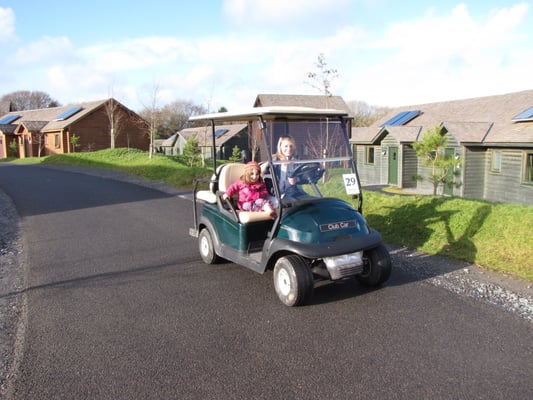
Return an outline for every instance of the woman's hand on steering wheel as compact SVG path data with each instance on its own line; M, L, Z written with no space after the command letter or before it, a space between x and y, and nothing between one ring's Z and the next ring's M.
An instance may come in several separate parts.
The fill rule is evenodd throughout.
M294 178L297 184L317 183L324 173L324 169L322 169L319 163L309 163L307 164L301 164L292 171L291 178Z

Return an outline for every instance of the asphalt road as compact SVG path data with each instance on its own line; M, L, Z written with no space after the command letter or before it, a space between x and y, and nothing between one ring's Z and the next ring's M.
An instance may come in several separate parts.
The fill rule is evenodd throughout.
M202 263L195 240L187 235L192 220L191 201L178 195L123 181L34 166L1 165L0 187L12 198L20 215L24 250L24 285L20 292L22 313L12 377L6 399L419 399L533 399L533 331L531 322L486 302L458 294L395 269L389 282L379 290L368 291L354 282L318 287L312 305L298 308L284 307L275 296L271 273L260 275L230 263L209 266Z

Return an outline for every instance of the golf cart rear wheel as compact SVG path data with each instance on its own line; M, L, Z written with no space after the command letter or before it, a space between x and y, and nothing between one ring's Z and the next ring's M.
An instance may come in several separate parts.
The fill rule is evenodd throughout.
M356 276L359 282L364 285L372 287L381 285L388 280L391 274L392 264L389 252L383 244L378 245L380 246L364 252L364 256L367 260L362 273Z
M218 262L219 258L215 252L213 241L211 234L207 228L201 230L198 238L199 242L199 250L202 260L207 264L214 264Z
M274 267L273 276L274 284L276 293L281 301L288 306L297 306L306 304L311 300L314 288L313 276L311 271L304 259L296 255L290 255L278 259Z

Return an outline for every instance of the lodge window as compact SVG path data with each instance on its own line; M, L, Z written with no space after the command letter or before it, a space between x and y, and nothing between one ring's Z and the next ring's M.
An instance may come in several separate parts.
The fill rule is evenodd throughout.
M367 146L366 148L365 159L365 163L368 164L374 164L375 156L375 147L371 146Z
M524 183L526 183L533 184L533 152L527 152L529 153L525 153L524 168L523 175L523 179Z
M491 171L494 172L501 172L502 152L498 150L494 150L492 151L491 162Z
M54 142L55 148L59 148L60 146L59 138L59 134L55 134L57 135L54 135Z

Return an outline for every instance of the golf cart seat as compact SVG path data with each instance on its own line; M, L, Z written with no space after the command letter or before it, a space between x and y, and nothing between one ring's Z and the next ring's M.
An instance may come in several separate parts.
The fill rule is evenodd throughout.
M202 190L197 192L197 198L209 203L216 204L217 202L217 185L218 187L218 193L223 194L229 186L244 174L245 164L241 163L229 163L221 165L217 168L216 175L218 184L211 184L209 190ZM239 222L244 224L250 222L267 220L271 219L270 213L261 211L255 212L236 210ZM236 204L236 199L233 199L233 204Z

